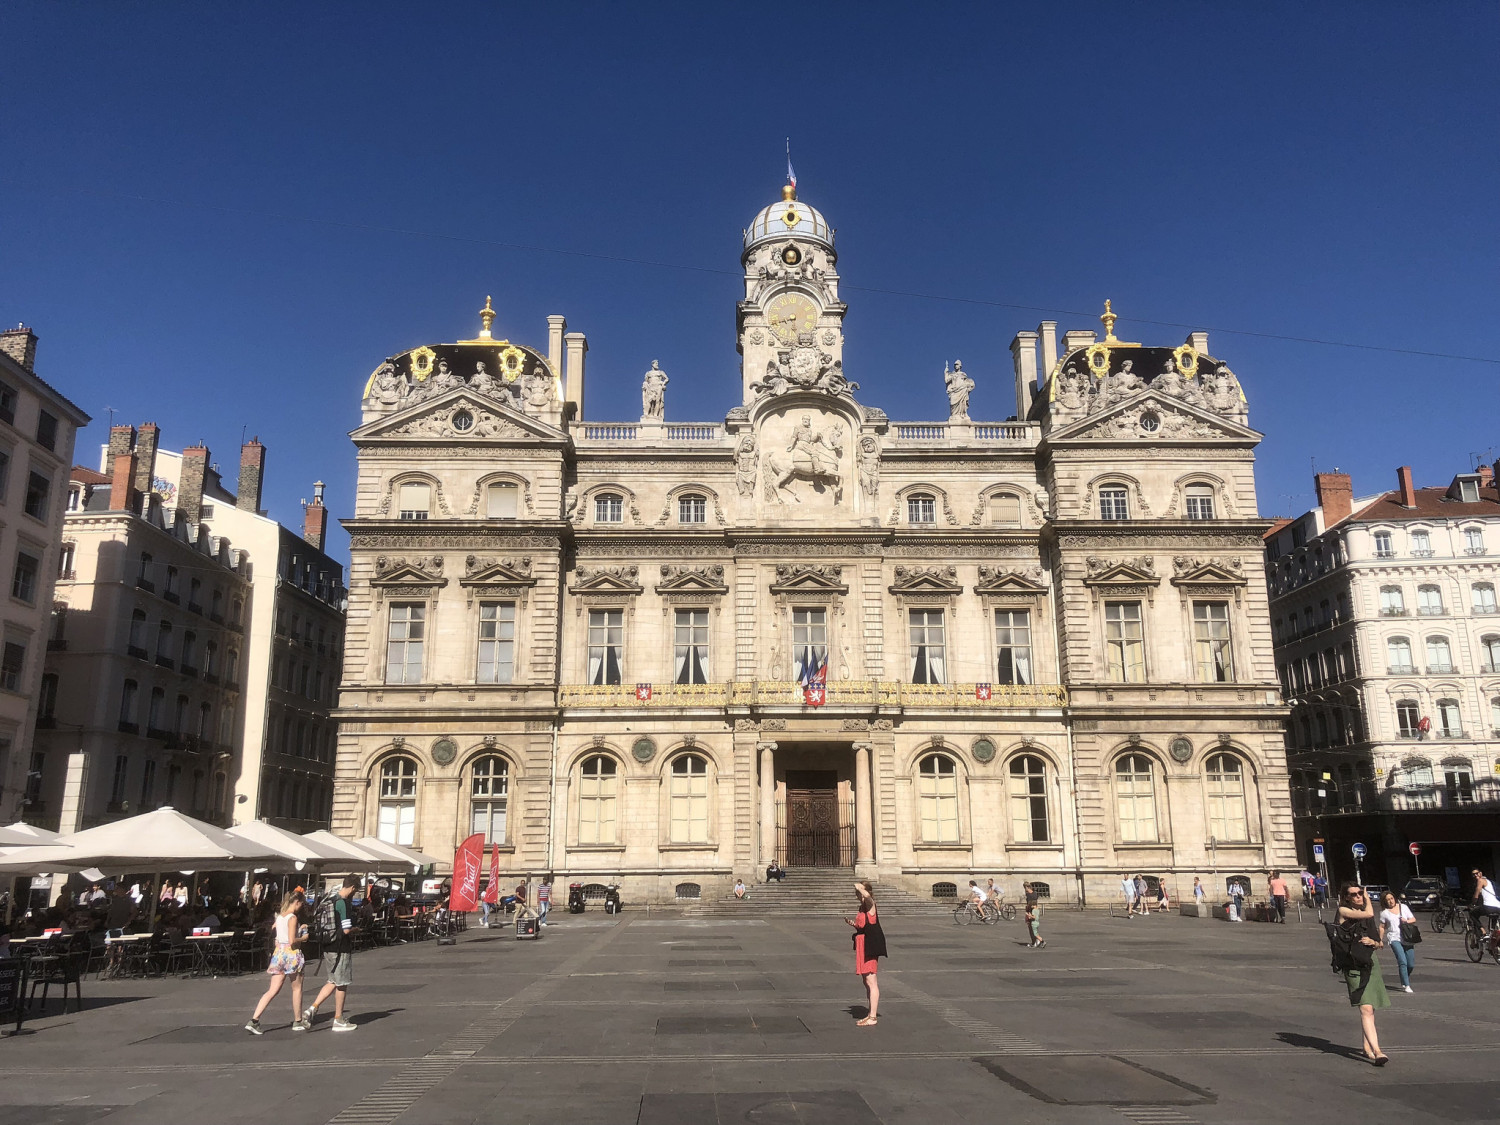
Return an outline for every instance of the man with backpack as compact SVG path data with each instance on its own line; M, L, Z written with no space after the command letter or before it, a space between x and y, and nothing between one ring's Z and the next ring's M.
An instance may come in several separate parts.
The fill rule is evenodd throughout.
M310 1029L320 1006L332 993L335 998L335 1010L332 1031L353 1031L358 1026L344 1016L347 989L353 980L352 964L353 950L352 934L354 930L350 900L360 881L357 875L348 875L339 890L320 904L316 917L319 938L326 952L332 955L328 979L312 1004L303 1012L303 1021Z

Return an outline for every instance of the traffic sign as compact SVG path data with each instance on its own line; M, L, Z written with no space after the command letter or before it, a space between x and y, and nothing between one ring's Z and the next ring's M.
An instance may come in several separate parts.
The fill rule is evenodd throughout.
M1324 845L1320 844L1313 844L1313 853L1315 861L1322 864L1325 860Z
M1411 842L1408 849L1411 855L1415 857L1421 855L1421 847L1419 843Z
M1363 858L1367 853L1367 847L1362 843L1356 842L1351 847L1351 852L1356 859Z

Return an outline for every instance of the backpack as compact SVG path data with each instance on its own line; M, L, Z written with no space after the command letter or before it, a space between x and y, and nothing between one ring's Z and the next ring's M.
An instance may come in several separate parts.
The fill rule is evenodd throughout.
M1323 922L1329 942L1331 955L1330 967L1334 974L1370 968L1373 962L1373 948L1361 944L1359 930L1336 922Z
M334 909L334 903L338 896L333 893L325 893L315 904L312 934L320 944L330 944L340 937L341 933Z

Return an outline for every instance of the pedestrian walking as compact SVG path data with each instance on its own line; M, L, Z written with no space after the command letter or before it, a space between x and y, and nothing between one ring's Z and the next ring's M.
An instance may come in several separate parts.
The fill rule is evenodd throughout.
M1382 896L1382 908L1379 917L1384 942L1389 945L1396 959L1400 984L1404 992L1411 993L1410 978L1414 970L1415 942L1407 941L1408 932L1406 926L1416 927L1416 920L1407 903L1398 901L1394 893L1386 890Z
M1206 891L1202 885L1200 877L1194 877L1193 888L1192 892L1195 900L1195 905L1201 907L1204 903L1206 896Z
M1125 875L1122 879L1121 887L1127 909L1127 918L1133 917L1135 913L1135 882L1131 876Z
M1165 875L1158 877L1157 900L1157 906L1158 912L1168 912L1170 907L1170 901L1166 877Z
M345 1016L347 991L353 980L353 924L349 900L360 881L358 875L345 876L342 885L331 901L332 919L331 923L332 935L323 935L327 950L333 954L328 978L313 1003L303 1012L303 1021L310 1031L320 1006L333 994L335 1006L332 1027L333 1031L354 1031L357 1025Z
M1232 906L1232 922L1244 922L1244 901L1245 889L1243 884L1237 880L1230 883L1230 890Z
M854 929L853 942L857 974L861 976L868 997L868 1011L865 1017L857 1021L857 1026L872 1026L877 1023L879 996L878 977L878 958L888 955L885 937L879 921L877 907L871 886L867 881L856 881L854 885L860 908L854 919L844 918L845 922Z
M1268 880L1268 889L1280 923L1285 924L1289 893L1286 882L1282 877L1279 870L1272 870Z
M1030 882L1024 882L1023 887L1025 898L1025 920L1027 924L1030 941L1028 947L1033 949L1044 948L1047 943L1040 936L1040 926L1039 895Z
M1144 875L1138 873L1134 879L1134 899L1136 907L1140 914L1145 915L1149 914L1149 907L1146 900L1147 886Z
M244 1029L256 1035L263 1034L260 1017L278 994L286 980L291 980L292 989L292 1031L307 1031L310 1026L308 1019L300 1017L305 957L299 946L307 934L307 927L301 923L300 911L305 901L303 892L299 889L286 897L273 921L274 945L267 971L271 980Z
M1345 931L1349 942L1351 963L1343 972L1351 1006L1359 1007L1365 1059L1376 1066L1384 1066L1389 1058L1380 1050L1373 1011L1390 1007L1378 960L1374 955L1380 944L1380 931L1373 906L1364 887L1351 881L1341 885L1338 913L1339 924Z
M1327 905L1328 895L1328 882L1325 876L1320 873L1314 877L1314 893L1315 905L1320 910Z
M539 916L539 924L544 927L548 924L546 920L550 909L550 902L552 890L552 875L549 873L544 875L537 889L537 908Z

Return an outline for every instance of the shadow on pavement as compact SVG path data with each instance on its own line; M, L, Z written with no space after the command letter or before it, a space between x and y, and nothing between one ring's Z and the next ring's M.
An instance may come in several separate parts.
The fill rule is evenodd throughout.
M1323 1038L1290 1032L1281 1032L1276 1034L1279 1040L1293 1046L1313 1049L1324 1053L1356 1060L1362 1062L1369 1062L1361 1049L1350 1046L1335 1044Z

